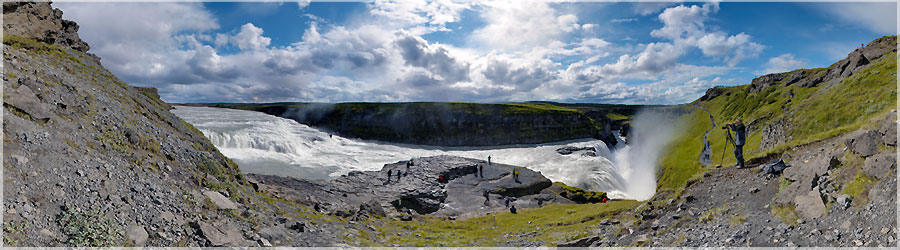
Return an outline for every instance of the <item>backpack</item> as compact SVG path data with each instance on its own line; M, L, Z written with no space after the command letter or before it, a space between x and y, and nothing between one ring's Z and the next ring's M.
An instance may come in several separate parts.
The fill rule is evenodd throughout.
M783 160L779 159L779 160L767 163L765 165L763 168L763 172L766 174L773 175L778 175L782 173L784 169L791 166L786 164L785 164Z

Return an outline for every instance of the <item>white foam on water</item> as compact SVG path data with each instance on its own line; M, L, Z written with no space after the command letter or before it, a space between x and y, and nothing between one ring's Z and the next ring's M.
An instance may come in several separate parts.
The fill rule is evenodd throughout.
M590 190L607 192L611 198L619 198L644 200L650 198L655 191L655 156L639 155L621 141L612 152L601 140L588 139L542 144L505 146L501 147L438 147L379 142L345 138L290 120L258 112L217 108L179 106L172 112L199 129L225 156L235 161L245 173L269 174L301 178L324 178L335 177L353 171L379 170L383 165L413 158L446 154L486 160L489 155L494 162L521 166L540 172L549 179ZM555 150L566 145L580 147L595 147L598 157L581 156L581 151L566 156L558 154Z

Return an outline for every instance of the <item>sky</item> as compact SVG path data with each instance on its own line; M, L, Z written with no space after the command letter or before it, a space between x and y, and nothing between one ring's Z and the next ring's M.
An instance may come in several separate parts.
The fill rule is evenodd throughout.
M385 102L430 101L482 102L554 101L559 102L640 104L680 104L698 99L709 87L747 84L757 76L803 68L828 67L861 45L882 36L897 34L897 7L895 2L866 3L806 2L654 2L436 1L300 2L184 2L142 3L132 2L102 3L57 2L52 4L64 12L63 18L80 24L79 36L91 45L90 52L102 57L101 64L131 85L158 88L163 101L178 103L222 102L347 102L352 101Z

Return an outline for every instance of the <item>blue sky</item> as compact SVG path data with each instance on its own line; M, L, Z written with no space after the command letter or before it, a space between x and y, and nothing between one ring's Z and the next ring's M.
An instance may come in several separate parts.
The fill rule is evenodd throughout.
M841 59L861 44L882 36L896 34L896 3L736 2L667 3L663 2L465 2L412 0L392 2L257 2L91 3L57 2L52 4L64 11L64 18L79 22L81 38L89 43L107 68L132 85L157 87L166 102L260 102L293 101L335 102L356 101L461 101L470 102L543 101L645 104L675 104L693 101L713 86L747 84L756 76L800 68L825 67Z

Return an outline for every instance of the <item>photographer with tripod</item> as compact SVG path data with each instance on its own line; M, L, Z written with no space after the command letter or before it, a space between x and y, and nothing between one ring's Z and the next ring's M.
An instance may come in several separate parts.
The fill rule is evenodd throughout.
M736 118L734 123L725 124L722 129L729 129L730 131L726 131L727 139L731 139L730 141L733 145L735 149L734 153L737 162L736 165L739 168L744 168L744 161L742 152L742 148L746 140L746 129L740 118ZM733 139L732 139L730 130L731 131L734 131L735 134Z

